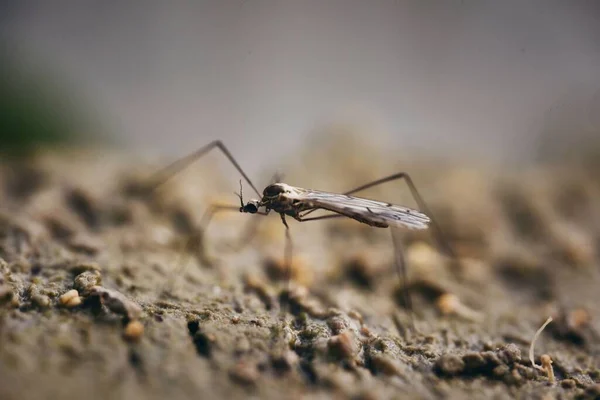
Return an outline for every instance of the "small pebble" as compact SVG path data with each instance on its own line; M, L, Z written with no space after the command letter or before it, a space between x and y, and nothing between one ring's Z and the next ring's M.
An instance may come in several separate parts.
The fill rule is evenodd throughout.
M514 384L518 385L523 383L524 379L523 378L518 370L518 369L515 368L511 370L511 373L509 377L505 377L505 382L508 384Z
M592 369L587 372L590 378L595 381L599 381L600 379L600 369Z
M537 379L538 374L536 372L535 368L532 368L528 366L521 364L514 364L516 369L518 369L520 374L527 380L533 380Z
M360 333L364 336L368 338L374 337L376 336L366 325L362 325L360 329Z
M36 294L31 297L31 300L37 307L41 308L45 308L49 307L50 303L50 299L48 296L41 294Z
M436 304L440 312L445 315L455 315L464 319L476 322L482 320L482 315L478 312L474 310L463 304L457 296L453 294L449 293L445 293L438 297Z
M333 316L335 317L332 317L327 320L327 324L330 328L331 329L333 334L337 335L341 333L348 328L348 324L342 317L338 316Z
M116 290L112 290L99 286L94 286L89 289L91 294L92 295L99 296L102 303L113 312L127 317L132 320L138 319L142 312L142 308L136 303L130 300L124 295Z
M14 294L11 288L7 285L0 285L0 304L9 303L13 300Z
M299 362L299 357L296 352L289 350L284 353L280 355L271 355L271 361L272 365L276 372L280 374L286 372L291 371L293 366L297 365Z
M290 279L302 285L308 286L312 284L314 280L312 269L299 257L295 257L289 267L289 270L283 259L268 259L264 261L265 274L273 281L284 281L288 279L288 274L291 274Z
M255 384L258 379L260 375L259 370L253 365L243 361L239 361L234 367L230 369L229 374L230 378L236 382L241 384L250 386Z
M243 336L238 338L235 346L235 350L236 354L239 354L244 353L250 351L252 347L249 340L245 337Z
M586 388L582 396L576 398L589 399L596 399L600 398L600 383L592 385L591 385Z
M452 354L447 354L441 356L437 361L435 365L436 369L442 374L451 376L461 374L465 368L465 363L459 356Z
M249 275L245 277L245 283L244 291L256 294L259 298L265 305L267 309L271 309L274 304L274 300L273 295L270 290L268 286L261 280L257 277L253 275Z
M496 377L501 378L505 376L510 372L510 368L506 365L504 364L502 364L494 368L492 372Z
M346 262L343 268L347 276L352 282L360 287L368 289L372 289L375 283L375 279L378 277L378 272L373 263L368 261L366 257L360 256L351 259Z
M69 308L73 308L78 306L82 304L82 301L80 297L79 296L77 297L72 298L64 305Z
M576 387L576 383L575 380L571 379L563 379L560 383L562 388L568 389L572 389Z
M507 364L513 364L521 361L521 351L514 343L510 343L498 350L498 355L501 360Z
M592 264L596 255L593 238L574 227L566 226L561 226L556 232L556 245L558 249L566 259L568 261L575 266L588 266Z
M363 324L364 321L362 316L358 311L354 310L350 310L348 313L348 316L353 319L359 322L361 323L359 324Z
M484 367L487 363L482 354L478 352L470 352L463 355L462 360L464 363L465 367L468 371L475 370L479 369Z
M391 358L391 357L381 354L375 354L371 356L371 360L372 368L376 371L388 376L403 376L402 369L398 361Z
M567 316L567 323L568 327L574 330L578 330L583 328L587 326L591 321L591 317L590 313L586 310L582 308L578 308L569 312Z
M316 318L324 318L327 314L327 310L323 308L322 304L315 298L310 296L310 293L306 287L302 286L298 286L288 291L284 292L283 296L287 296L287 302L288 300L293 308L297 308L305 312L309 315Z
M86 253L90 255L95 255L101 250L102 246L102 242L98 239L91 236L87 234L80 233L73 236L68 239L68 244L71 249L78 252Z
M73 287L79 292L85 294L94 287L100 284L102 280L99 271L87 271L80 274L75 277Z
M144 326L138 319L133 321L129 322L126 326L124 330L124 337L128 340L132 341L136 341L140 339L144 332Z
M433 247L426 243L421 241L413 244L407 249L406 254L407 264L410 265L417 275L424 276L430 276L432 272L436 271L443 262L443 260L438 252Z
M331 337L328 342L328 347L330 355L336 358L343 359L351 359L354 354L354 345L351 334L351 333L347 331L338 335Z
M59 303L64 306L67 306L73 299L78 298L79 298L79 294L77 290L73 289L68 291L59 297Z

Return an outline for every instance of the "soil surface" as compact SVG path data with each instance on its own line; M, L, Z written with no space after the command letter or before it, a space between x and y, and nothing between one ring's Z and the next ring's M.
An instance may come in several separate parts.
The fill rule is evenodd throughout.
M344 398L367 399L408 398L600 398L600 316L599 299L600 187L597 175L567 167L542 167L502 174L492 168L413 162L408 170L444 234L441 240L434 231L402 231L403 252L407 261L413 312L409 311L395 267L391 232L346 219L301 223L288 219L293 242L292 283L287 284L284 257L285 229L275 212L266 217L232 212L217 213L205 230L202 219L211 202L239 206L237 179L221 156L213 154L152 192L141 190L154 168L121 156L92 153L59 153L1 166L2 205L0 215L0 399L106 398ZM317 152L300 152L287 162L285 183L337 192L407 168L386 152L351 143L344 149L327 145ZM397 182L364 192L364 196L417 208L404 184ZM532 367L528 354L533 335L550 315L554 320L542 331L535 348L536 364L544 353L551 357L554 383L545 371ZM244 184L244 197L255 197L248 185Z

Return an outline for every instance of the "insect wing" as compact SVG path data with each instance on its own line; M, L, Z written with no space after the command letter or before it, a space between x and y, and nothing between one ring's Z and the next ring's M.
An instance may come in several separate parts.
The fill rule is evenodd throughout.
M412 209L383 202L351 196L311 190L302 190L298 195L298 199L304 202L312 204L314 207L326 209L358 220L362 222L385 226L390 225L401 226L412 229L426 229L430 221L428 216L418 211Z

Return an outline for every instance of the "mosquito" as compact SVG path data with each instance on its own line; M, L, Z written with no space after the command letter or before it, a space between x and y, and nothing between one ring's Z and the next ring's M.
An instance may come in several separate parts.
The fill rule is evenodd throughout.
M216 140L188 155L176 161L154 174L150 179L147 188L153 190L212 150L217 149L222 152L256 194L257 198L244 202L242 190L242 181L240 181L239 206L227 205L211 205L201 220L201 230L205 231L214 213L226 210L265 216L273 211L279 215L285 228L285 238L284 265L288 286L291 278L292 242L289 226L286 217L290 217L299 222L304 222L347 217L376 228L391 228L392 238L396 252L395 262L398 273L402 281L404 302L408 309L413 310L407 283L407 273L404 256L395 228L404 228L421 230L433 227L435 239L448 255L454 257L454 253L445 240L443 233L433 218L432 214L407 173L401 172L373 181L341 194L302 188L279 182L269 184L261 194L228 149L220 140ZM358 192L389 182L404 180L420 210L413 209L385 202L353 196ZM327 210L329 214L310 217L306 216L318 210Z

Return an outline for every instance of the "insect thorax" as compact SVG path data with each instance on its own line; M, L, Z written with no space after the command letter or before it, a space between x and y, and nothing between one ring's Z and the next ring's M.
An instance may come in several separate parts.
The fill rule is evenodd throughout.
M301 211L304 209L303 205L297 197L298 194L294 187L288 185L283 183L275 183L266 187L263 192L262 204L268 208L276 212L285 214L294 217Z

